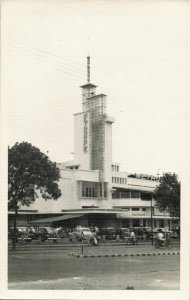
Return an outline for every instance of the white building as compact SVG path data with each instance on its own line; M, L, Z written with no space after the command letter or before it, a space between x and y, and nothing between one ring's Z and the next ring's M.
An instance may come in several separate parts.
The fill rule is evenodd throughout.
M62 196L57 200L45 200L39 195L29 207L21 206L19 210L19 217L18 221L21 225L31 221L44 219L43 223L54 222L64 225L74 226L78 224L85 225L90 225L95 224L102 227L111 226L118 227L151 226L151 219L155 227L162 227L165 225L171 225L171 218L166 214L162 214L154 207L153 192L156 187L159 183L159 178L154 176L139 174L130 174L126 172L120 172L119 168L119 164L112 163L112 125L114 122L114 118L106 114L106 95L102 94L97 94L96 90L97 86L91 83L89 77L90 59L88 56L88 80L87 84L81 86L82 90L82 112L74 114L74 160L69 162L57 164L60 169L61 175L59 183L62 192ZM10 211L9 221L12 220Z

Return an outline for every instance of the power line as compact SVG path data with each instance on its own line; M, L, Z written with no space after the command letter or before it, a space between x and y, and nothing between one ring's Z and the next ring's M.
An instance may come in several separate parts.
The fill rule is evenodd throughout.
M66 70L67 72L64 71L65 74L66 73L71 74L77 77L81 76L81 71L71 69L67 66L63 64L60 64L56 62L52 62L56 65L54 66L53 67L53 68L63 72L63 68L60 67L64 67L64 70ZM22 55L24 53L26 55L32 55L34 54L30 51L27 51L27 52L21 49L12 49L13 53L15 53L15 51L16 51ZM40 60L39 64L42 65L42 61L45 61L45 59L42 55L37 54L38 57L42 58L41 61ZM44 60L42 60L43 58L44 58ZM50 66L49 63L48 66Z
M19 48L19 43L21 48L22 47L23 47L27 49L32 49L38 52L43 53L54 58L58 58L62 61L62 60L64 61L64 58L45 50L43 50L33 46L25 44L25 43L14 40L10 40L8 41L16 43ZM72 64L66 65L68 64L64 64L66 63L64 62L60 62L73 69L77 69L81 71L85 71L85 68L84 67L80 67L76 66L77 65L75 64L82 65L78 63L79 62L73 62L75 65L74 67ZM67 58L65 59L68 61L73 61Z

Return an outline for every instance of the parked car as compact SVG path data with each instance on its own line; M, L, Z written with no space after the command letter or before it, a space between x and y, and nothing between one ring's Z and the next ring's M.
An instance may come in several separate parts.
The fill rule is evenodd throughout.
M31 242L31 236L30 238L29 234L27 230L27 227L22 226L20 227L16 227L16 242L23 241L27 242ZM14 229L13 227L9 227L8 235L8 239L11 240L13 240L14 236Z
M30 236L31 240L34 240L36 236L36 231L34 227L32 226L28 226L28 230L29 238Z
M34 239L41 239L41 241L51 240L55 242L57 241L57 237L55 231L53 227L38 227L35 232L34 237Z
M68 234L69 238L70 241L74 240L78 240L81 241L82 239L89 240L92 238L93 238L94 234L90 229L90 228L87 227L77 226L73 231Z
M101 228L99 231L99 235L103 237L104 235L105 237L105 239L108 240L116 240L117 236L117 232L115 228L111 227L106 227L108 228Z
M125 239L130 237L130 232L129 228L116 228L116 235L119 236L120 239Z
M13 227L9 227L8 232L8 241L11 242L13 241L14 235L14 231ZM16 243L18 243L20 238L21 238L21 234L18 230L17 228L16 230Z
M21 236L20 238L22 241L31 242L31 238L28 231L28 228L24 226L20 226L22 227L17 227L18 232L22 235Z

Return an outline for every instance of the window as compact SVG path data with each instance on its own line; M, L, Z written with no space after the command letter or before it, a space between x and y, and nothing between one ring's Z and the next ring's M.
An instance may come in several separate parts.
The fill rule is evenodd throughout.
M93 188L93 192L92 197L97 197L97 192L95 188Z
M135 208L137 207L133 208L132 207L132 211L139 211L139 208Z
M100 182L100 188L99 193L100 191L100 197L102 197L102 184Z
M119 178L117 176L117 183L119 183Z
M142 200L151 200L152 198L152 194L150 193L141 192L141 196L140 194Z
M130 191L123 191L125 192L121 192L121 198L130 198Z
M104 196L106 199L107 195L107 186L104 185Z
M117 194L118 193L114 191L112 194L112 199L116 199L119 198Z
M79 189L80 193L80 197L93 198L97 198L99 194L100 188L100 183L98 182L82 181L78 183L80 184L78 185L82 185L81 186Z
M112 183L114 183L114 177L112 177Z
M146 208L142 208L142 211L146 211Z
M130 196L131 192L128 190L121 190L117 189L112 192L112 197L113 199L126 198L131 198L131 194Z
M131 198L139 198L140 197L140 193L137 191L131 191Z

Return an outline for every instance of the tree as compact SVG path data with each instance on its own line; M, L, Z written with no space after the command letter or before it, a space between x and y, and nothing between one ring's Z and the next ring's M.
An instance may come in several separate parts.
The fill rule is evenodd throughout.
M35 190L39 190L41 194L44 199L52 199L56 200L61 196L61 192L58 186L58 181L60 177L60 172L55 163L51 162L48 157L44 154L37 148L26 142L16 143L12 148L8 148L8 210L14 210L14 223L13 246L14 250L16 246L16 225L19 205L25 205L29 206L35 199L34 194ZM33 192L33 197L31 191L31 187Z
M179 219L180 217L180 183L176 174L174 173L164 173L160 180L160 185L156 188L155 193L155 197L156 203L160 211L168 211L171 217Z

